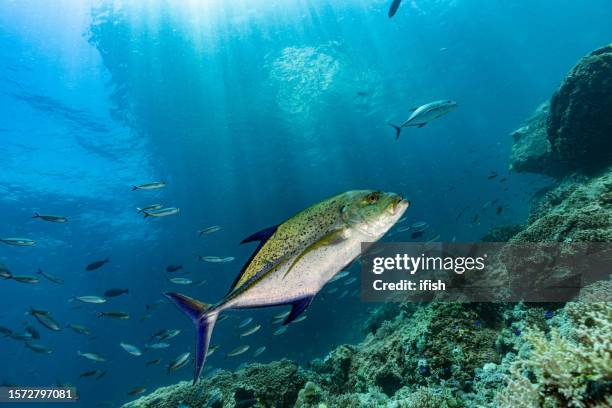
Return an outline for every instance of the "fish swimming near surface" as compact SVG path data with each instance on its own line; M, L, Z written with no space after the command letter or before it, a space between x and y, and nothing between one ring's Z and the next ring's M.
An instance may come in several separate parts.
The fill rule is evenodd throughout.
M68 221L67 217L52 215L42 215L35 212L32 218L38 218L45 221L59 223L64 223Z
M164 206L161 204L152 204L154 205L150 205L142 207L143 208L137 207L137 213L142 213L140 212L147 211L158 210L162 208Z
M399 139L402 128L409 127L416 127L420 128L432 121L454 110L458 105L455 101L447 100L441 100L426 104L416 108L411 109L412 113L408 119L405 122L398 126L393 124L389 124L396 130L396 140Z
M388 11L388 17L391 18L395 15L402 1L403 0L393 0Z
M64 280L62 278L46 273L40 269L38 269L37 273L41 275L51 282L58 284L64 284Z
M0 238L0 242L2 242L8 245L17 246L34 246L36 242L33 240L26 238Z
M174 215L179 213L181 209L174 207L167 207L169 208L164 208L156 210L143 211L144 215L144 218L151 217L162 217Z
M285 325L290 323L306 310L313 298L330 279L360 255L362 242L374 242L381 238L403 215L409 203L397 194L368 190L346 192L327 199L300 212L281 224L265 229L246 238L241 243L259 242L257 249L245 265L226 296L216 304L207 304L178 293L164 293L178 307L191 318L197 329L194 384L198 379L202 370L213 328L219 313L225 310L284 305L292 305L291 311L284 321Z
M87 265L85 269L88 271L91 271L96 270L100 268L107 263L111 262L110 261L108 258L103 260L93 262Z
M61 327L58 322L54 320L49 311L42 310L38 310L31 307L28 312L25 314L30 315L37 319L38 322L50 330L55 331L60 331Z
M125 288L126 289L120 288L111 288L104 292L104 297L108 298L111 297L116 297L125 294L129 293L129 289Z
M166 183L162 181L158 181L160 182L155 182L147 183L139 185L132 186L132 191L139 190L151 190L163 188L166 186Z

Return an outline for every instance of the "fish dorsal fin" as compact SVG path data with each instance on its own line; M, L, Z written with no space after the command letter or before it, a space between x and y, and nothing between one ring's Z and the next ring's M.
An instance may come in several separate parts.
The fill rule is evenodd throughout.
M409 111L409 112L413 112L417 110L419 107L412 107L414 108L410 108Z
M264 244L276 231L278 229L278 225L274 225L276 226L269 227L253 234L241 241L240 244L243 244L256 241L260 241L260 246Z
M240 243L241 245L247 243L252 242L259 241L259 244L247 261L243 266L240 272L235 279L230 288L228 294L232 292L235 288L248 266L252 261L263 246L278 229L278 224L273 226L269 227L255 233L242 240Z

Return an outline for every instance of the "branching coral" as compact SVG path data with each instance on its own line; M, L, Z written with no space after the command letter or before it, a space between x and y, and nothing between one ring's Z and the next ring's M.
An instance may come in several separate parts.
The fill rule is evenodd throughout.
M526 334L525 339L530 348L528 355L517 360L512 368L507 387L499 395L498 401L501 407L573 407L577 408L596 407L608 407L612 405L612 397L610 388L612 383L612 303L581 303L575 302L567 305L566 312L570 329L567 336L561 334L561 330L553 328L548 336L537 329Z

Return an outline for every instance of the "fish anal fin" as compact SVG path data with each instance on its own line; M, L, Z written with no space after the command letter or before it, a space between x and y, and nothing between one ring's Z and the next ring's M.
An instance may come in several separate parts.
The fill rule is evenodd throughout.
M262 244L266 242L276 231L278 229L278 225L274 225L276 226L269 227L260 231L257 232L249 236L240 242L240 244L257 241L261 242Z
M290 312L284 321L282 325L287 325L293 321L306 310L312 301L313 296L307 296L296 301L292 303L292 307Z
M283 280L287 276L297 263L307 254L315 250L324 246L335 245L345 240L346 238L345 234L346 230L342 228L340 229L334 230L329 233L306 248L296 257L283 276Z

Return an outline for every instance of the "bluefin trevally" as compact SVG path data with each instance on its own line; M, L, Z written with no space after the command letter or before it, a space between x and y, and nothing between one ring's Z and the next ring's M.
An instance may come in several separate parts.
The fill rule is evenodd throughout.
M455 109L458 105L455 101L449 100L441 100L439 101L431 102L416 108L413 108L410 117L405 122L398 126L393 124L389 124L396 130L396 140L399 139L400 133L402 128L411 126L421 128L431 121L436 119L446 114Z
M285 325L295 320L310 304L313 298L333 276L347 266L360 254L362 242L374 242L381 238L397 221L404 213L410 203L397 194L368 190L350 191L331 197L298 213L281 224L265 229L246 238L241 243L259 242L259 246L240 272L226 296L216 304L207 304L181 294L169 292L164 294L192 319L197 331L194 383L200 378L212 332L219 313L226 310L284 305L292 305L291 311L284 321Z

